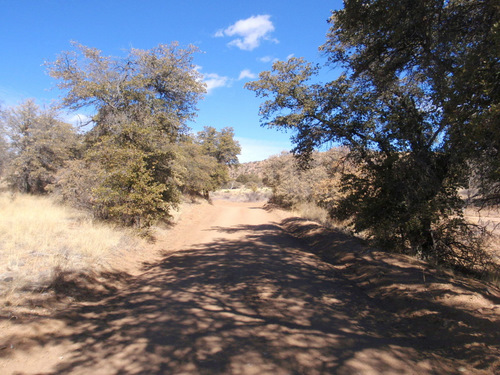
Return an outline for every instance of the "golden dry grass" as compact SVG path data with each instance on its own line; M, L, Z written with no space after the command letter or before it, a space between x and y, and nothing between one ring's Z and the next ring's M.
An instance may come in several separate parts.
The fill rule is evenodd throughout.
M305 202L297 204L293 207L293 211L297 216L313 221L317 222L322 225L328 227L330 224L330 219L327 210L311 202Z
M48 286L60 272L100 272L111 266L112 259L122 251L138 246L141 240L133 236L132 232L95 222L85 213L54 203L51 198L25 195L14 195L7 193L0 193L0 295L26 290L42 290Z
M313 202L302 202L294 206L292 210L293 214L297 216L317 223L324 227L329 229L333 229L339 232L350 236L354 236L360 239L367 239L365 233L355 233L350 229L346 225L344 222L338 221L330 217L327 210L319 206Z
M487 250L491 253L493 260L500 265L500 207L492 207L480 209L473 207L468 207L465 211L465 217L468 221L486 228L490 232L490 237Z
M270 198L272 194L272 190L266 187L262 188L258 188L252 189L243 187L238 189L222 189L214 192L210 194L210 197L215 200L221 199L236 202L249 202L266 201Z

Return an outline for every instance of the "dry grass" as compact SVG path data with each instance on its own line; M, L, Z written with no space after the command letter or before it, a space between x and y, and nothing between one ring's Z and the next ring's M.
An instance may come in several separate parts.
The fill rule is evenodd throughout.
M324 227L329 229L333 229L339 232L347 235L356 237L362 240L367 238L364 233L354 233L342 222L337 221L329 217L328 211L325 209L312 202L304 202L298 204L294 206L292 210L293 214L297 216L317 223Z
M322 225L326 227L330 227L330 219L327 210L324 209L311 202L300 203L294 206L293 211L297 216L313 221L317 222Z
M37 291L46 289L60 273L76 272L81 273L103 271L110 267L113 259L122 252L140 245L140 240L130 232L95 222L86 214L54 203L50 198L2 193L0 197L0 295L14 294L23 291Z
M491 236L488 246L488 250L496 263L500 264L500 207L493 207L481 209L470 207L465 210L465 217L468 221L486 228L490 232Z
M465 211L465 218L473 224L477 224L487 229L490 235L486 244L486 251L491 255L493 262L497 264L498 267L485 275L485 279L495 285L500 287L500 271L499 273L500 265L500 207L490 207L486 208L468 207Z
M255 202L266 201L271 197L272 193L271 188L259 188L255 189L241 188L239 189L225 189L219 190L210 194L211 198L215 200L221 199L236 202Z

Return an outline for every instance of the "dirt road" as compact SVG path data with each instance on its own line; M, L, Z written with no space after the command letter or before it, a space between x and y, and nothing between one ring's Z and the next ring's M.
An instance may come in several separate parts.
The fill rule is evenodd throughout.
M161 243L164 255L151 261L136 275L109 275L109 279L119 278L124 288L98 300L77 303L68 311L63 311L52 317L22 324L3 337L4 347L0 352L0 374L329 374L409 374L490 373L494 371L498 322L484 318L480 323L455 316L464 326L462 330L454 330L458 323L447 327L423 312L407 320L400 318L411 306L379 298L348 274L343 264L336 264L313 252L309 243L291 236L283 230L285 214L268 210L258 203L235 203L219 201L211 205L193 206L170 232L167 240ZM337 237L342 246L351 246L348 238ZM411 311L425 311L420 306ZM456 343L448 342L455 336Z

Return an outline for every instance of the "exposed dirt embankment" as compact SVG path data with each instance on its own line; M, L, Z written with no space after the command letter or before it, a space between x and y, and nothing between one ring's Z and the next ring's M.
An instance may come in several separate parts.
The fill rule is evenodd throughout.
M342 276L351 281L372 299L382 311L386 311L389 316L381 317L381 321L390 321L389 331L404 331L409 335L428 337L430 346L435 339L447 346L446 350L464 358L478 368L484 368L486 372L496 373L500 372L500 290L494 285L432 269L426 263L404 255L384 253L364 246L361 241L337 231L324 228L315 223L298 218L288 218L281 223L286 232L303 242L310 251L332 265L341 272Z

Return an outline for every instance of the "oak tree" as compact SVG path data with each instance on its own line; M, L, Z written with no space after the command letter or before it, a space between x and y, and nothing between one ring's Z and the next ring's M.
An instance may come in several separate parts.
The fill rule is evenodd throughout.
M61 53L55 61L46 63L50 75L59 81L58 87L66 92L61 105L72 110L76 110L87 107L94 111L92 135L98 137L104 134L112 134L119 139L141 142L142 132L155 132L174 141L179 133L187 131L187 121L193 119L196 113L196 105L205 91L205 86L201 80L201 75L192 62L193 54L199 51L193 45L183 49L176 42L169 45L161 44L149 50L130 49L127 56L121 58L102 55L100 50L72 42L74 50ZM124 129L124 123L132 123L143 130L138 133L130 133L130 129Z
M342 9L332 13L327 41L321 48L331 64L344 69L338 79L322 84L316 82L320 67L296 58L274 63L272 72L262 72L258 81L248 83L247 87L266 100L259 110L265 125L294 130L295 152L305 164L316 147L333 142L345 145L350 149L349 157L357 166L357 172L343 174L343 192L330 207L332 216L348 221L356 231L367 233L386 247L461 266L474 266L469 249L478 249L479 241L471 241L473 229L462 219L462 203L457 190L468 185L471 165L481 165L478 161L493 160L492 167L482 173L490 184L498 184L499 136L498 124L499 82L499 4L489 0L406 0L397 2L389 0L346 0Z
M203 131L198 132L196 137L197 141L202 147L205 153L217 159L217 161L221 164L229 166L234 166L238 164L238 156L241 152L241 148L239 142L234 139L234 129L230 127L226 127L218 131L212 127L204 127Z
M84 156L83 166L92 166L102 171L98 185L91 189L89 198L95 214L106 219L110 218L128 225L147 226L159 218L168 214L169 209L177 203L180 191L174 166L176 157L175 145L188 131L187 122L193 119L196 113L196 105L206 89L197 70L192 61L196 47L180 48L177 43L158 46L149 50L131 49L124 58L103 56L100 50L73 43L75 50L62 53L55 61L47 64L50 75L59 80L58 87L66 91L62 103L67 109L75 110L86 108L93 111L92 128L86 135L87 150ZM73 171L66 176L84 176L84 172Z
M212 158L216 161L215 168L210 172L212 189L204 191L208 197L208 191L211 191L221 187L221 186L229 181L229 169L238 165L238 156L241 151L240 143L234 139L234 130L230 127L226 127L218 131L212 127L204 127L204 129L196 134L195 140L200 146L203 154Z

